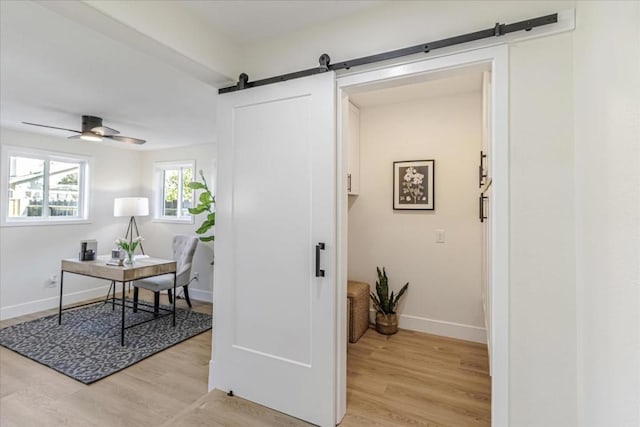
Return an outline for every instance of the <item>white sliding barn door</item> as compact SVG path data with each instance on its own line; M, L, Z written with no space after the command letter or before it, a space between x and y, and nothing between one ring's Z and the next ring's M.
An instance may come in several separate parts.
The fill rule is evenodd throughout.
M215 261L213 372L214 387L321 426L335 425L335 386L336 282L335 259L336 224L335 127L335 76L333 71L317 75L221 95L218 99L218 165ZM323 242L325 250L320 250L320 265L316 267L316 246ZM324 269L324 277L316 277L316 268Z

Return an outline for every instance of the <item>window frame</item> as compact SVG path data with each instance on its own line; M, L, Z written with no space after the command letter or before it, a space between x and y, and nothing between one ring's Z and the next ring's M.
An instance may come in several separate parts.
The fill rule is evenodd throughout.
M90 223L89 209L90 170L92 166L92 157L56 151L7 145L3 145L0 156L2 163L0 178L0 193L2 209L0 216L0 227L14 226L55 225ZM9 217L9 187L10 161L11 157L22 157L44 161L43 182L43 212L47 215L30 217ZM71 217L49 215L49 170L51 161L74 163L79 164L78 183L78 215Z
M182 168L191 168L192 172L192 178L195 178L196 168L196 160L178 160L176 161L164 161L154 162L153 167L154 172L153 187L153 217L152 222L176 223L187 224L194 224L194 215L189 214L185 216L181 216L183 199L183 186L184 188ZM174 170L176 169L180 170L178 177L178 189L177 212L180 216L164 216L164 195L165 191L164 182L164 172L167 170ZM195 203L195 190L191 190L193 203Z

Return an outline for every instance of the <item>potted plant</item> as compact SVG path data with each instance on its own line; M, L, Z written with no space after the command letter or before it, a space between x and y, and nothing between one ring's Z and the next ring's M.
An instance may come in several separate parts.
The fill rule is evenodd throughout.
M202 190L199 196L197 205L193 208L189 208L188 210L192 215L196 215L204 213L206 214L206 218L201 225L196 231L196 234L202 235L208 232L215 224L215 213L214 209L215 201L215 197L211 192L208 186L202 170L200 170L199 173L202 179L202 183L195 181L189 183L188 187L193 190ZM200 241L205 242L213 241L215 237L213 234L207 236L199 236Z
M388 279L384 266L382 271L377 267L378 280L376 283L376 294L370 292L370 297L377 311L376 316L376 329L379 333L387 335L395 334L398 329L398 322L396 310L399 300L408 288L409 284L408 282L402 287L398 293L394 295L393 291L389 295Z
M211 230L215 225L215 197L209 188L206 181L203 171L199 169L199 174L202 180L202 182L193 181L188 184L188 187L193 190L201 190L201 191L198 197L196 206L188 209L189 213L193 215L205 214L206 217L195 233L199 235L199 240L203 242L210 242L215 240L215 235ZM210 264L214 264L213 258ZM205 234L210 233L209 236Z

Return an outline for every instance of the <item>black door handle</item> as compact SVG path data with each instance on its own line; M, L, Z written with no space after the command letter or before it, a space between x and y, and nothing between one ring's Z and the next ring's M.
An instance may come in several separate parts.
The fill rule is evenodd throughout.
M479 197L479 218L481 223L483 223L486 218L487 220L487 216L485 216L484 205L484 201L489 198L481 194Z
M324 250L325 248L325 244L321 242L322 243L318 243L315 247L315 276L318 277L324 277L325 275L325 271L321 269L320 268L320 250Z

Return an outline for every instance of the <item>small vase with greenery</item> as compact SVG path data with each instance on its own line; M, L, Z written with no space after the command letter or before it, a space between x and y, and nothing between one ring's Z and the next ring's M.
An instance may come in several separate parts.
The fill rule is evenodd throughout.
M393 291L389 294L388 278L384 266L382 271L377 267L378 280L376 283L376 294L370 292L370 297L377 311L376 316L376 329L379 333L387 335L395 334L398 329L398 323L396 311L399 301L408 288L409 284L408 282L402 287L398 293L394 295Z
M134 253L139 244L143 239L140 235L134 239L130 239L128 242L125 238L120 238L115 241L115 244L121 249L125 251L126 255L125 264L130 265L134 265Z

